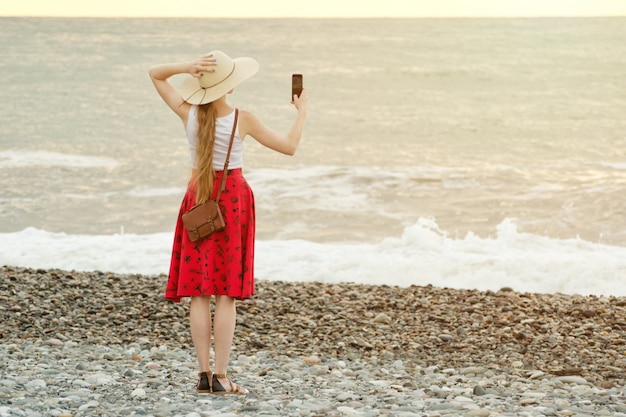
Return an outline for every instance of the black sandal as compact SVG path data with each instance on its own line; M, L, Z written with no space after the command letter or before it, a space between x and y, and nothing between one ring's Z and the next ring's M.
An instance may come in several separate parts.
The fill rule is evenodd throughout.
M210 390L211 394L231 394L244 395L249 392L242 386L235 383L225 374L212 374ZM224 387L219 381L218 378L227 379L230 384L230 390L227 391Z
M199 394L211 394L211 389L212 371L207 372L200 372L198 375L199 379L196 385L196 392Z

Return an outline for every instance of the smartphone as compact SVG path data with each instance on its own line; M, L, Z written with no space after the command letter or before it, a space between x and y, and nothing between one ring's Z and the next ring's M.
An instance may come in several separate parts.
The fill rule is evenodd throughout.
M303 78L302 74L292 74L292 94L290 100L291 101L293 100L293 96L294 94L298 96L299 97L302 91L303 87Z

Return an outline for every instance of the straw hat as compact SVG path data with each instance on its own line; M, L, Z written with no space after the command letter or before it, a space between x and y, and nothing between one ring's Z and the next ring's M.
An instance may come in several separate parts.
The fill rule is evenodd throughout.
M183 100L193 105L206 104L212 102L223 96L238 85L255 74L258 70L259 66L255 59L247 57L243 57L232 59L228 55L221 51L213 51L209 53L216 59L217 64L214 68L216 72L204 72L200 73L200 77L196 78L190 75L183 81L180 91Z

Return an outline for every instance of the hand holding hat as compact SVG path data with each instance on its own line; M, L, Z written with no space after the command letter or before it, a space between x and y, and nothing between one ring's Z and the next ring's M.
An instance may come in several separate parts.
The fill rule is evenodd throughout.
M210 53L209 53L191 62L189 72L193 77L198 78L205 72L214 72L215 70L213 67L217 65L217 59Z

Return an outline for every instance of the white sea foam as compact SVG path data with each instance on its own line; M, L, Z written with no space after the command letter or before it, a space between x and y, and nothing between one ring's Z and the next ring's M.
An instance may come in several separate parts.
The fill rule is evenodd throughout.
M599 165L610 168L617 170L626 170L626 162L616 163L618 162L614 163L602 163Z
M462 239L449 238L431 219L422 219L405 229L402 236L388 238L373 244L341 243L324 244L301 240L257 241L255 266L257 279L296 281L348 282L405 286L430 284L441 287L496 290L506 286L526 292L611 295L626 296L626 248L592 243L580 239L560 240L518 232L514 222L506 220L500 224L495 238L480 238L470 233ZM98 270L122 273L160 274L168 271L172 234L167 232L145 235L123 234L91 236L53 233L31 228L19 232L0 234L0 264L39 268L57 268L71 270Z
M267 209L276 209L288 202L293 209L307 209L313 207L331 207L334 212L348 212L362 209L368 202L368 189L365 185L371 187L376 174L370 170L359 167L331 167L313 166L288 171L281 169L273 169L269 168L253 170L245 174L256 193L257 189L260 195L272 196L263 200ZM379 189L385 185L378 184Z
M110 158L103 157L69 154L45 151L11 150L0 152L0 167L17 167L40 166L59 166L88 168L111 167L119 166L120 162Z

